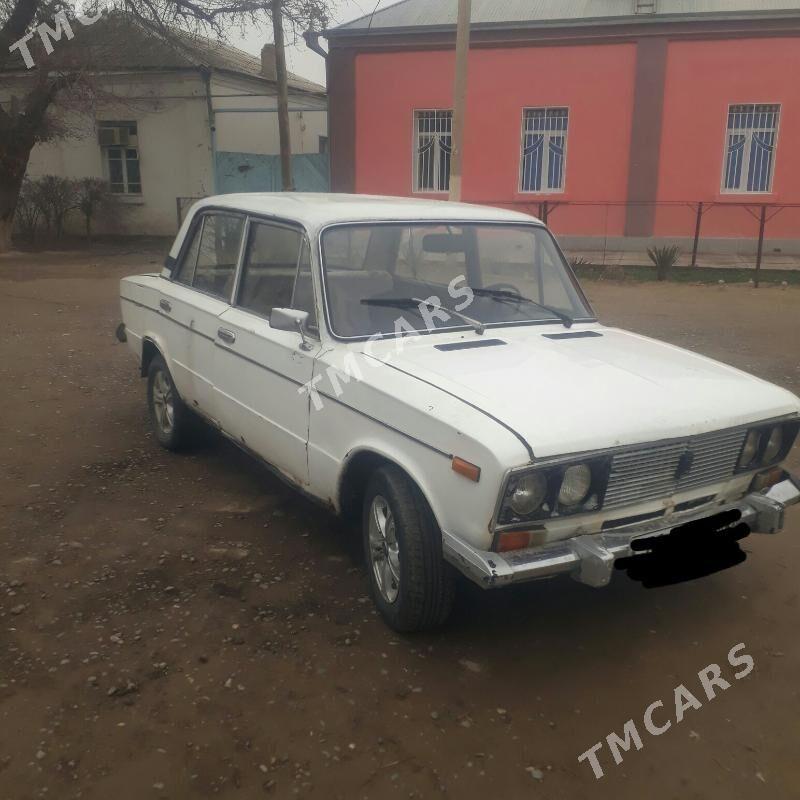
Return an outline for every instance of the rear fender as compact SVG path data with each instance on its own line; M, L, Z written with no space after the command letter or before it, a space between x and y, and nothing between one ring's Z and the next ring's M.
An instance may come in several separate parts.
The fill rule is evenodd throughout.
M172 373L171 361L166 342L163 337L152 332L149 332L143 336L142 345L141 370L141 377L147 377L150 364L155 355L161 355L171 373Z

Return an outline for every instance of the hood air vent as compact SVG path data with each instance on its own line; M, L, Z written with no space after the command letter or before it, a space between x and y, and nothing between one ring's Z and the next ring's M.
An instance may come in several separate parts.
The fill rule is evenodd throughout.
M502 346L507 345L505 341L494 339L489 340L478 340L445 344L435 346L435 349L445 352L464 350L479 349L490 347Z
M544 334L543 337L553 340L575 339L596 338L602 338L603 334L595 331L583 331L581 332L576 332L553 334Z

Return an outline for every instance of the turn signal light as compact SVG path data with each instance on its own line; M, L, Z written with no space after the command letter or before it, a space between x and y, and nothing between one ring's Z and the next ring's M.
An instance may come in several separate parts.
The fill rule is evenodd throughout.
M458 457L453 457L452 462L452 470L474 482L479 482L481 474L481 468Z
M776 467L756 475L751 484L750 491L757 492L770 488L783 480L785 476L784 470L780 467Z
M512 532L500 533L497 539L497 552L501 553L514 551L528 548L531 543L531 537L532 535L530 531L524 531L520 532Z

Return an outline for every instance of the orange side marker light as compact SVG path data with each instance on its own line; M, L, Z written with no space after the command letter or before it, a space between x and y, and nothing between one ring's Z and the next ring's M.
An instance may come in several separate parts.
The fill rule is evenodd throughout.
M452 462L452 470L474 482L479 482L481 474L481 468L458 457L453 457Z

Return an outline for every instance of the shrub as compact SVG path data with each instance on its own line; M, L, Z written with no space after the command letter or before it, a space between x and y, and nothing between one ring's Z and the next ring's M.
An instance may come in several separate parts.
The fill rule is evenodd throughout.
M91 239L93 221L100 216L107 214L116 206L116 196L112 194L107 183L101 179L93 178L83 178L75 181L76 207L84 217L86 236Z
M41 208L38 196L37 188L31 180L25 178L20 191L15 212L14 222L17 230L21 236L33 243L41 216Z
M677 262L680 255L680 248L676 245L658 246L647 249L647 253L656 268L658 280L663 281L666 279L668 271L674 267Z
M67 178L53 175L46 175L32 181L33 187L33 197L40 211L40 215L46 222L48 230L59 240L63 233L65 219L68 212L76 207L76 195L75 182Z

